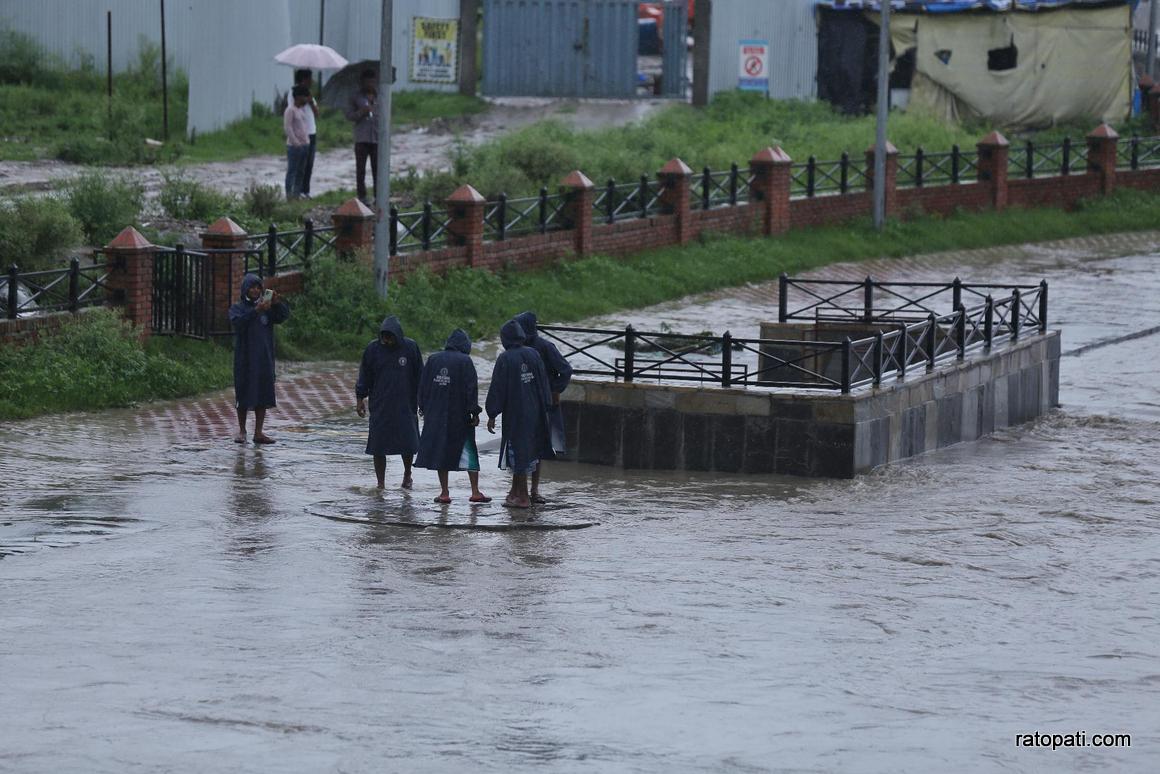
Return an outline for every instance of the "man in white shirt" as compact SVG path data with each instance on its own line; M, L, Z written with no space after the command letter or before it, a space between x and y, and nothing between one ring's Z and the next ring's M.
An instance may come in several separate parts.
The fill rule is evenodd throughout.
M287 170L285 182L286 200L301 198L302 178L305 162L309 153L310 139L308 134L304 108L309 98L309 91L303 87L295 86L292 91L292 101L285 110L283 120L287 146Z
M295 86L303 86L308 90L309 98L306 106L302 109L306 119L307 130L309 137L309 148L303 170L301 192L302 197L310 199L310 191L311 179L316 150L317 140L316 121L319 113L319 109L312 91L312 70L300 69L295 71Z

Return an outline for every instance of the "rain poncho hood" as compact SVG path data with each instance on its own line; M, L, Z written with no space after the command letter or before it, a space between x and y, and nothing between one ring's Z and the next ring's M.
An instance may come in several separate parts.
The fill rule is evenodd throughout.
M385 333L389 333L394 336L398 344L402 344L404 337L403 329L396 315L389 315L382 322L379 330L380 334Z
M526 345L534 349L540 356L547 373L551 392L558 395L566 390L571 380L573 369L554 343L547 338L539 335L536 314L531 311L525 311L514 318L526 333ZM553 403L549 410L552 445L557 455L566 453L564 417L560 405Z
M521 326L526 338L525 343L530 346L535 342L538 337L537 322L537 317L535 313L530 311L525 311L514 318L517 323Z
M249 290L256 285L261 286L263 285L261 278L252 273L247 273L242 280L240 295L242 301L251 303L255 303L253 300L249 299L248 294Z
M505 350L525 345L527 341L527 337L521 325L514 318L503 325L500 332L501 342Z
M471 348L471 341L466 332L461 329L455 329L446 340L444 349L446 350L459 352L465 355L469 355Z

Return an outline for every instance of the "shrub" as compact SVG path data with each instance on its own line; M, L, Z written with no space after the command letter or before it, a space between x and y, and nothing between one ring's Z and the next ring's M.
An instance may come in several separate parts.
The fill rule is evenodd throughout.
M243 196L244 210L254 218L266 222L273 220L280 211L284 202L282 188L276 185L262 185L252 181Z
M13 30L0 30L0 83L33 83L42 69L42 52L33 39L26 35Z
M71 214L79 221L86 240L93 245L104 245L127 226L136 224L144 202L144 188L140 183L125 177L96 172L87 172L70 181L66 187L66 197Z
M217 191L177 171L163 172L163 183L159 196L159 202L164 212L171 217L179 219L209 221L228 214L236 203L234 197Z
M53 267L65 251L80 245L83 239L80 225L70 213L66 204L57 197L36 198L26 196L0 202L0 259L5 269L14 262L24 270L33 271Z

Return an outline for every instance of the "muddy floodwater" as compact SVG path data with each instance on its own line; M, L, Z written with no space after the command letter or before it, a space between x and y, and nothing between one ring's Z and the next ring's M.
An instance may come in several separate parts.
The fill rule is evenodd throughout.
M569 531L466 531L437 525L509 523L497 504L470 509L461 473L449 508L434 506L435 475L420 474L413 492L375 493L359 420L350 412L274 422L275 448L238 447L220 434L186 433L182 404L172 408L170 425L141 423L138 410L0 425L0 771L25 772L750 772L1155 771L1160 760L1160 332L1160 244L1089 243L873 263L880 278L1049 279L1052 324L1063 329L1062 409L1036 422L844 481L625 472L570 463L549 466L541 523L598 525ZM745 336L776 311L774 288L759 285L590 322L723 329ZM1131 748L1017 749L1017 733L1131 733ZM483 457L485 492L503 495L493 444ZM824 269L826 276L864 276L864 265Z

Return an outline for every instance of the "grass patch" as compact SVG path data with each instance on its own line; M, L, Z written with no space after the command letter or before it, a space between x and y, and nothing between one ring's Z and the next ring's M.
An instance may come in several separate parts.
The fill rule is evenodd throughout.
M19 419L49 413L122 407L146 400L183 397L232 384L232 356L229 350L217 345L180 339L155 338L143 346L138 339L136 330L112 310L96 309L75 317L58 331L29 345L0 347L0 371L6 375L0 382L0 420Z
M1087 201L1072 213L1056 209L1008 210L1002 213L964 213L945 218L926 217L906 222L893 221L879 234L866 219L847 225L794 231L776 238L709 237L696 244L650 251L622 261L599 256L561 264L540 273L497 273L461 268L441 277L421 272L411 277L384 302L376 296L367 268L356 264L328 262L317 267L307 283L307 292L292 300L293 316L284 326L279 340L285 354L298 358L356 358L386 314L398 314L406 331L428 351L441 347L449 331L461 326L474 338L495 337L501 324L521 310L534 309L543 321L562 322L654 304L695 293L776 278L783 271L795 273L831 263L1029 242L1086 235L1160 228L1160 195L1126 190L1109 197Z

